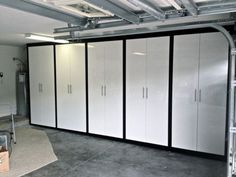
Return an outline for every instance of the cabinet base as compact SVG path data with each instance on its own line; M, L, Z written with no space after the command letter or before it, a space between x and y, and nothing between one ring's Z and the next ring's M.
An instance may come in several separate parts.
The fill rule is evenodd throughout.
M225 156L213 154L188 150L176 148L165 146L154 144L142 142L132 140L128 140L123 138L119 138L108 136L100 135L84 132L82 132L70 130L58 128L50 127L39 125L34 124L30 124L30 125L39 127L51 129L65 131L73 133L75 133L87 136L95 137L109 140L132 144L136 145L141 146L158 149L161 150L169 151L175 153L179 153L192 156L209 159L219 160L222 161L226 161L227 159L227 157Z

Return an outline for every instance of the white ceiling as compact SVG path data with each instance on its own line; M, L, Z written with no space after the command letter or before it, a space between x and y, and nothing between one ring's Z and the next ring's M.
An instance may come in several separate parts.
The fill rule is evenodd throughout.
M27 43L39 42L33 40L25 39L24 36L25 33L37 33L47 35L53 35L53 30L54 28L63 27L67 25L66 23L55 20L37 15L25 12L10 8L2 6L0 6L0 13L1 11L0 20L0 45L23 45Z

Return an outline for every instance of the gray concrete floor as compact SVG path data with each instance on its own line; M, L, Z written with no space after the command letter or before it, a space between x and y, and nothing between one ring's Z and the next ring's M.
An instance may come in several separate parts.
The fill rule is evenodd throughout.
M46 131L52 144L54 151L58 158L58 161L48 165L23 177L225 177L226 169L226 163L221 161L205 159L166 151L129 144L82 135L61 131L49 129L45 129L39 128Z

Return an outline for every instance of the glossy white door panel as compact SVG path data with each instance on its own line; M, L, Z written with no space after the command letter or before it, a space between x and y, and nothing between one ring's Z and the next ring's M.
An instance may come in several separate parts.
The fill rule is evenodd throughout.
M182 35L174 37L174 48L173 71L173 86L172 125L172 146L174 147L191 150L196 150L197 142L197 118L198 112L197 103L198 77L199 55L199 33L194 35Z
M146 98L147 96L146 103L146 142L162 145L168 145L168 93L169 71L169 37L160 37L156 38L147 38L147 50L146 54L147 60L147 67L146 71L147 75L146 80Z
M75 117L74 121L71 121L70 125L75 129L84 132L86 131L86 98L85 77L85 45L83 44L73 44L71 47L71 63L70 67L71 75L71 98L72 106L73 110L71 111L73 116Z
M134 40L127 40L126 57L126 138L132 140L142 141L146 141L146 108L145 110L146 102L145 96L146 78L146 39L136 39Z
M65 45L60 45L56 46L56 54L57 76L57 96L58 124L58 128L61 128L65 129L86 132L86 116L85 109L86 111L85 94L85 49L84 44L67 44Z
M41 46L37 47L29 47L29 61L30 73L31 105L31 123L44 126L55 127L55 97L54 74L54 61L53 46Z
M105 102L104 133L105 135L109 136L122 138L123 136L123 96L122 92L123 88L123 66L122 62L123 56L122 41L113 41L111 42L106 42L105 45L105 89L104 87L105 95Z
M199 87L200 93L198 123L198 141L197 150L199 151L221 155L224 155L225 135L226 111L227 84L228 57L228 45L227 41L223 35L219 33L211 33L207 34L201 34L200 43L200 62Z
M55 127L55 85L54 65L54 57L53 46L51 46L48 50L48 55L44 57L42 57L41 62L43 64L41 72L44 74L41 73L42 77L42 83L43 101L43 109L42 122L45 126L45 121L47 126Z
M29 62L30 88L30 98L31 110L30 108L31 114L31 123L36 124L39 122L41 122L42 109L42 101L40 89L41 85L40 72L40 59L37 52L38 48L35 48L31 47L28 49L29 55Z
M57 88L57 123L58 128L63 128L67 127L68 128L65 122L68 119L70 119L69 115L68 110L71 105L70 104L69 90L70 76L70 72L69 49L69 45L57 45L56 48L56 68Z
M102 43L92 43L88 44L92 47L88 48L88 73L89 103L89 132L92 133L97 134L104 135L104 104L104 82L105 76L104 59L105 51L104 44Z

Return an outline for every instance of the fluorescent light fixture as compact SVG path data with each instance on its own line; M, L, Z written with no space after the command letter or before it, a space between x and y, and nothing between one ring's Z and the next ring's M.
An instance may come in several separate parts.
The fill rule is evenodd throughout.
M83 43L75 43L74 45L80 46L84 47L86 45ZM88 48L94 48L94 46L89 44L88 43Z
M55 39L52 37L45 36L33 34L27 33L26 35L25 33L25 38L34 40L45 41L49 42L62 43L69 43L69 41L60 39Z
M85 45L86 44L80 43L76 43L73 45L84 47Z
M134 55L138 55L143 56L147 54L140 52L139 52L133 52Z
M88 48L94 48L94 46L93 45L89 45L88 43Z
M175 0L167 0L170 4L178 10L182 10L182 9L179 3Z

